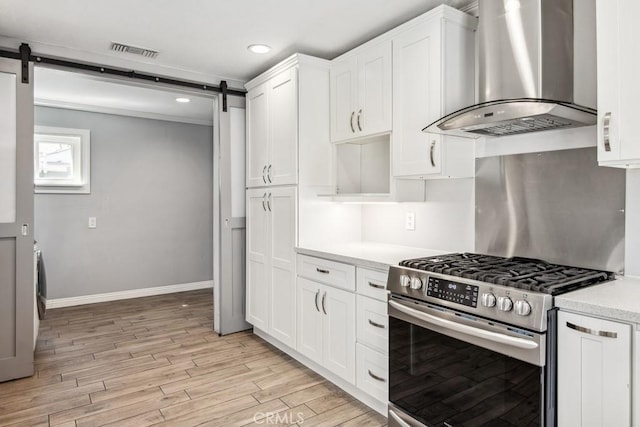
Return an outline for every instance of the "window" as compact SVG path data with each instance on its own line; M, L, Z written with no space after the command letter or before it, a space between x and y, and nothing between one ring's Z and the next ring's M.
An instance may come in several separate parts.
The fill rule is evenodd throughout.
M52 127L36 126L34 136L34 180L36 193L73 193L86 194L90 193L90 130Z

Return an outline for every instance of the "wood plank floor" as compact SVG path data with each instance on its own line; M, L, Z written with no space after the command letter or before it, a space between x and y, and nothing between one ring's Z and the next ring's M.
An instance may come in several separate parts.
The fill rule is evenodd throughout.
M50 310L41 325L36 354L36 374L29 378L0 383L0 426L169 426L227 426L258 425L339 426L385 426L387 420L288 356L249 332L220 337L212 331L212 299L210 290L203 290Z

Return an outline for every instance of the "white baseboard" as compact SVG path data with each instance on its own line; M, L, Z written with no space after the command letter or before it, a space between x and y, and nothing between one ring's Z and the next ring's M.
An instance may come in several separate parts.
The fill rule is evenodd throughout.
M213 288L213 281L196 282L139 289L107 293L55 299L46 299L46 309L58 308L111 301L128 299L172 293L182 292L201 289Z

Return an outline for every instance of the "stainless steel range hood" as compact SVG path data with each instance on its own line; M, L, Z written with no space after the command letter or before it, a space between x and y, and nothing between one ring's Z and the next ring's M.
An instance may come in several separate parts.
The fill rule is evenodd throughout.
M450 134L472 138L509 135L554 129L592 125L596 123L596 109L573 104L573 0L479 0L479 104L452 113L428 125L423 131Z

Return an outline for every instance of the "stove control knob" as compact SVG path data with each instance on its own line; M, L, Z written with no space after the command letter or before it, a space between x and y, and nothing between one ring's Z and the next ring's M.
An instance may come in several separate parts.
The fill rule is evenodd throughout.
M404 275L404 274L400 276L400 285L403 287L408 287L410 284L411 279L410 278L408 275Z
M421 288L423 284L421 279L418 277L413 277L412 276L410 285L411 289L417 290Z
M481 302L483 306L488 307L494 307L496 304L496 298L494 294L490 293L483 293L481 297Z
M531 307L529 303L527 301L523 300L516 300L514 308L515 313L521 316L526 316L530 314L531 312Z
M497 301L497 305L499 310L507 312L511 310L513 306L512 300L508 297L504 296L506 297L498 297Z

